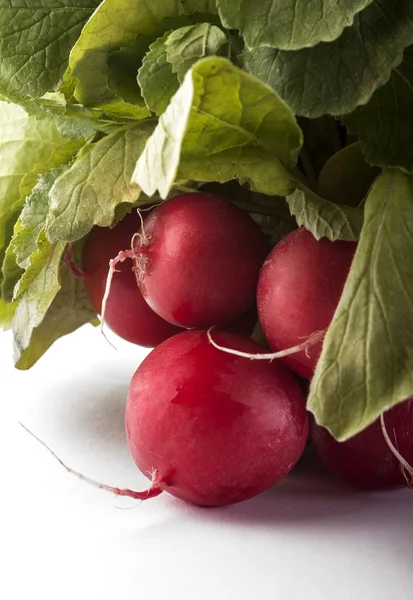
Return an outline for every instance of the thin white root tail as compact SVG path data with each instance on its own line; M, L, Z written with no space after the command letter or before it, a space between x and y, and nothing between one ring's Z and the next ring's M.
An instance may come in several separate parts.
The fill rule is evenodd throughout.
M413 468L400 453L396 447L391 440L386 428L384 417L384 413L382 413L380 417L381 428L385 440L390 450L399 462L400 469L406 481L407 486L411 489L413 489Z
M294 346L277 352L271 353L253 354L236 350L222 346L213 340L212 335L213 327L207 331L208 341L217 349L230 354L241 357L248 358L251 360L269 360L270 362L275 359L278 359L304 351L307 355L309 347L321 341L324 337L326 330L315 332L309 336L306 340L299 344Z
M133 490L118 488L101 483L84 475L65 464L61 458L57 456L55 452L42 440L26 427L23 423L19 422L19 425L45 448L58 462L66 471L92 486L112 493L118 496L124 496L133 498L139 500L144 500L155 497L161 493L166 489L166 483L160 478L157 470L154 470L152 474L152 483L149 489L143 492L137 492Z
M110 291L113 277L114 273L117 272L116 265L123 262L128 258L134 258L134 252L131 248L131 250L121 251L114 259L110 259L109 264L108 276L107 277L104 295L102 300L101 317L101 330L103 334L106 306Z

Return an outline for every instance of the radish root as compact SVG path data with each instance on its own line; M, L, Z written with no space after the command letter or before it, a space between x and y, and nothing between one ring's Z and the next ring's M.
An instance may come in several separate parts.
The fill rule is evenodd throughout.
M103 332L104 323L104 319L106 307L107 300L109 296L111 286L114 273L119 272L116 268L116 264L124 262L128 258L135 259L135 250L131 249L129 250L121 251L114 259L109 260L109 267L108 274L106 282L105 291L102 301L101 318L101 331Z
M225 347L220 345L212 339L212 335L213 327L207 331L208 341L217 349L230 354L241 357L248 358L251 360L269 360L270 362L275 359L279 359L303 351L307 353L308 352L308 348L322 340L326 332L326 330L319 331L312 334L303 342L295 346L273 353L264 353L252 354Z
M66 245L64 259L65 257L65 262L71 273L75 278L84 279L86 278L86 274L74 264L73 259L72 253L73 249L73 243L71 242Z
M159 472L155 469L152 473L152 483L149 489L143 492L139 492L129 489L118 488L101 483L78 472L65 464L47 444L26 427L23 423L19 422L22 428L36 440L53 456L66 471L92 486L105 490L119 496L130 497L137 500L144 500L156 497L166 489L166 482L159 477Z
M404 478L405 478L407 486L411 489L413 489L413 468L400 453L396 447L391 440L386 428L384 417L384 413L382 413L380 417L381 428L385 440L390 450L399 462L400 469Z
M144 226L144 221L140 210L137 209L141 224L141 231L134 234L131 240L131 248L128 250L120 251L117 256L109 261L109 268L106 282L105 291L102 301L101 318L101 330L103 334L106 306L109 295L114 273L119 272L116 268L116 265L123 262L129 258L133 260L134 264L133 269L137 283L137 284L143 279L146 269L147 257L141 252L142 248L149 245L149 239L146 234ZM138 237L139 241L139 244L135 245L135 241Z

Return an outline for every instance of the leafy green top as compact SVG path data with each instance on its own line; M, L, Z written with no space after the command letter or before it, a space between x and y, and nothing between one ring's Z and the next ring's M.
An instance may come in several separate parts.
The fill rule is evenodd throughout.
M93 226L111 226L131 208L156 194L156 202L182 189L213 188L252 213L257 223L274 243L296 226L305 226L318 238L359 240L357 252L338 307L327 334L311 388L309 406L318 420L340 438L349 437L373 421L381 412L413 394L412 355L411 257L413 184L413 3L407 0L181 0L0 0L0 183L0 327L13 326L16 367L29 369L56 339L95 319L81 282L73 278L62 261L67 243L74 242L76 252Z

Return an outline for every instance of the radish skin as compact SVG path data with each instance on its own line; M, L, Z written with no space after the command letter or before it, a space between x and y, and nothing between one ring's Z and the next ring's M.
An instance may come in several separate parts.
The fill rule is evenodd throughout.
M130 342L145 347L154 347L169 337L183 330L169 323L154 313L143 298L138 286L133 268L133 262L129 260L121 264L118 264L112 280L105 310L105 322L117 335ZM84 247L82 261L85 287L90 301L97 314L102 314L102 303L105 293L109 264L112 257L117 255L123 247L130 247L132 238L142 225L139 216L135 210L128 215L112 229L95 227L88 237Z
M377 420L363 431L346 441L339 442L324 428L317 424L311 415L310 420L310 442L314 449L331 471L353 486L361 489L368 490L396 487L410 484L412 475L408 471L409 466L413 464L413 399L410 398L386 412ZM382 426L383 421L391 444L386 441ZM396 456L391 446L393 445L403 460Z
M259 271L267 253L267 243L259 228L247 213L222 198L203 193L193 194L189 193L177 196L156 207L144 222L146 244L136 244L135 255L142 262L138 278L142 294L149 305L158 315L169 322L181 327L205 329L215 325L227 324L238 318L254 304Z
M316 240L311 233L304 228L300 228L287 235L282 241L277 244L267 258L260 272L257 291L257 305L259 318L264 335L270 348L275 352L297 346L317 332L327 330L338 304L349 271L356 247L356 243L339 241L331 242L326 239ZM305 350L283 358L284 363L297 374L308 379L312 378L322 347L322 339Z
M242 501L257 495L273 485L288 473L301 456L306 442L308 429L304 398L294 378L282 364L259 361L248 361L216 350L209 342L205 331L188 331L169 339L156 348L143 362L134 375L129 390L125 417L127 437L132 456L142 473L146 474L156 470L170 494L194 504L206 506L220 506ZM214 336L224 345L253 353L264 349L252 340L217 329Z

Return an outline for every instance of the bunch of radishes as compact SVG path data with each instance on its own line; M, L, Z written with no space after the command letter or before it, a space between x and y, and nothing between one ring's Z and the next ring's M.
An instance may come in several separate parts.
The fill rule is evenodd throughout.
M250 216L230 202L205 193L178 195L153 209L144 220L135 210L113 228L95 228L87 239L83 253L84 280L92 305L113 331L128 341L147 347L156 346L135 372L130 386L126 411L126 428L129 445L137 466L153 482L148 491L111 490L139 498L154 497L164 490L176 496L199 505L220 506L248 499L272 486L291 470L305 449L309 427L302 387L291 372L310 380L321 351L323 334L332 320L356 249L356 243L318 241L303 227L287 235L271 252L265 237ZM413 463L413 400L409 400L385 414L390 440L386 440L379 422L345 443L339 443L310 418L310 439L315 449L332 470L362 489L406 484L406 474L391 446L397 446L401 456ZM255 324L256 313L269 348L275 352L292 349L282 360L253 360L269 350L249 338Z

